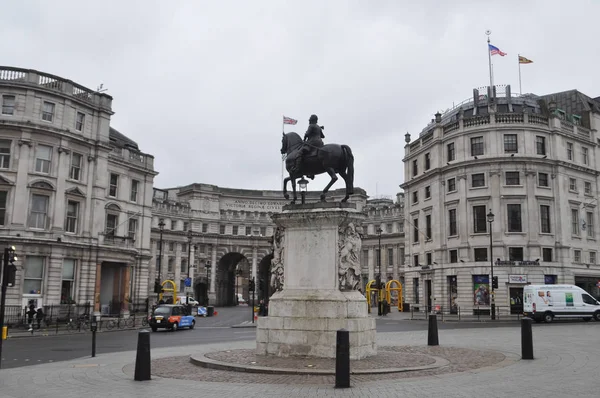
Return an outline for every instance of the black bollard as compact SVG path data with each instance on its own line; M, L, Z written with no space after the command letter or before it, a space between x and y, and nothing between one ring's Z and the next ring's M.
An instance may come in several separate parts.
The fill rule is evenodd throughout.
M343 329L337 330L336 343L336 361L335 384L335 388L350 388L350 354L349 335L349 331Z
M532 325L532 320L529 318L521 318L521 333L522 355L522 359L532 360L534 359L533 350Z
M143 330L138 333L138 341L136 358L134 380L139 381L151 380L151 367L150 344L150 334L147 330Z
M429 314L428 336L428 346L438 346L439 344L438 333L437 321L437 317L435 314L431 314L430 316Z

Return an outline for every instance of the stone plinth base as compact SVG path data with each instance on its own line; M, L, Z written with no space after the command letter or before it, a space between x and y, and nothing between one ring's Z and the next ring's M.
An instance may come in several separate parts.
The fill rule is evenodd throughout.
M256 354L261 355L274 355L283 357L296 356L303 356L327 358L336 358L336 331L342 328L348 330L350 335L350 358L356 360L377 354L375 319L368 317L366 300L364 296L357 291L315 290L302 290L285 290L272 295L269 304L269 316L258 318Z

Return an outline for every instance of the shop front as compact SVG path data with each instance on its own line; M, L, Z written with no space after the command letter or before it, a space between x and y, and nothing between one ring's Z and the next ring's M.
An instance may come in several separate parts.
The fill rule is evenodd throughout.
M592 296L598 300L600 300L600 276L575 276L575 285L583 289L587 292Z

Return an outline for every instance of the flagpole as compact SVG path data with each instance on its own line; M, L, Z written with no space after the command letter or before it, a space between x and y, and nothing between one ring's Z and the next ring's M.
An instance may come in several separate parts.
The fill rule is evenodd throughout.
M492 65L491 57L490 44L490 40L489 36L491 35L491 30L486 30L486 35L488 36L487 41L488 45L487 49L488 53L489 69L490 86L490 90L494 91L493 90L493 84Z
M519 77L519 94L522 95L521 75L521 69L520 56L518 53L518 59Z

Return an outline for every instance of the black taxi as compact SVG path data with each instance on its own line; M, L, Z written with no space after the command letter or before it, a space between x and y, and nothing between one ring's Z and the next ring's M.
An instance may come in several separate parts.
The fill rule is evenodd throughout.
M186 306L169 304L165 304L157 306L150 317L149 316L148 323L154 333L160 328L175 331L181 328L186 328L193 329L195 325L195 320L194 316L190 314Z

